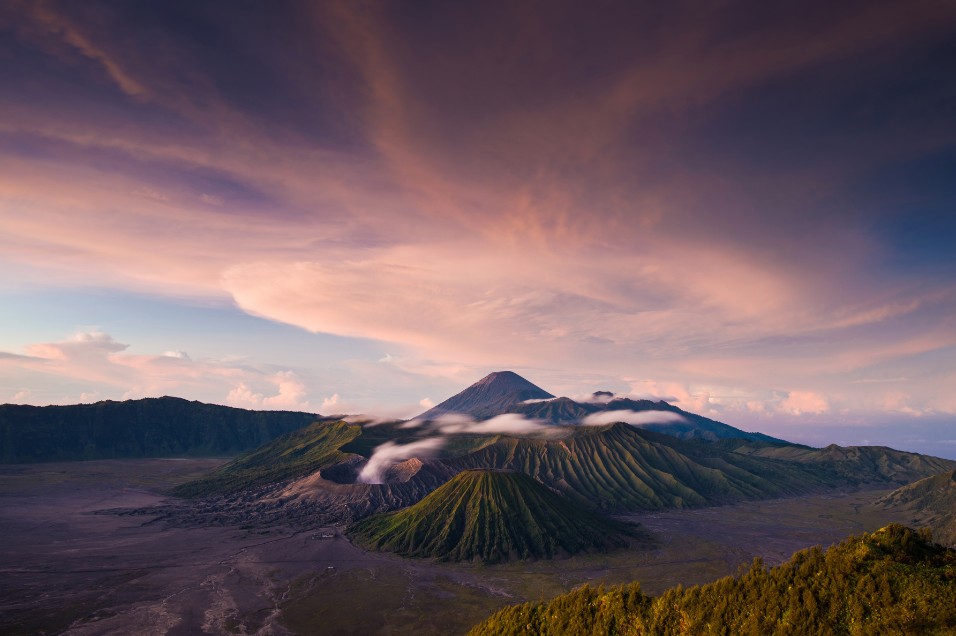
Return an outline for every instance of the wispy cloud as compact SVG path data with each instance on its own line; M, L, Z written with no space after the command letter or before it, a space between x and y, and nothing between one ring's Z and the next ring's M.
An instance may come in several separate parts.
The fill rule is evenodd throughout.
M592 426L604 425L621 422L635 426L685 422L686 418L677 413L665 411L642 411L638 412L627 410L613 410L609 411L603 411L589 415L582 420L582 424Z
M531 435L556 436L565 434L562 429L539 420L526 417L520 414L506 413L484 420L477 420L466 414L456 413L447 413L430 420L412 419L402 424L400 428L411 429L420 429L430 434L450 435L467 434L498 434L524 436Z
M81 382L90 388L80 394L49 400L46 392L24 389L17 395L30 395L35 402L91 402L91 396L126 399L167 395L198 398L239 407L272 410L314 410L309 401L310 389L295 372L290 370L272 370L267 367L227 360L193 359L186 352L176 351L155 355L133 353L129 344L118 342L109 334L98 331L81 331L62 341L30 344L26 348L28 355L0 354L0 368L15 372L19 369L47 378L47 382Z

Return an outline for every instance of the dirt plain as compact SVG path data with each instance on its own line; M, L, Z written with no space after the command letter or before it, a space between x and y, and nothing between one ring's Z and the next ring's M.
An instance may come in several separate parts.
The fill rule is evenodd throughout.
M435 563L366 552L351 545L339 527L244 526L233 524L175 528L155 517L123 514L123 510L163 505L169 488L222 463L222 459L149 459L0 466L0 634L142 634L146 635L239 634L459 634L503 605L551 597L579 586L640 581L645 591L654 595L679 583L688 586L732 574L758 556L773 565L787 559L794 551L814 545L829 545L850 534L903 520L870 504L887 490L861 490L694 510L671 511L627 516L650 531L655 540L612 553L583 555L564 560L512 563L493 566Z

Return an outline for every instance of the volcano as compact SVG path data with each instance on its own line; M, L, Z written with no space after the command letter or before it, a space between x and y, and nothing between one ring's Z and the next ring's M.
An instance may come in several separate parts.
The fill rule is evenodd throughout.
M434 419L441 415L455 413L468 415L478 419L485 419L510 412L519 405L529 400L548 400L556 397L511 371L498 371L488 375L459 393L421 414L417 419Z
M371 549L390 551L409 557L432 558L447 561L480 561L490 563L510 560L548 558L588 551L602 551L628 545L628 536L636 533L637 527L602 517L554 492L530 476L517 472L484 469L464 471L414 505L397 512L375 515L359 522L348 532L354 541Z

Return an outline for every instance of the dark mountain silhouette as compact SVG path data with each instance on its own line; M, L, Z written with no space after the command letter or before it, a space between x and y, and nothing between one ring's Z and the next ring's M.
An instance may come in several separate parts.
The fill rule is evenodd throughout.
M676 421L656 422L640 424L640 428L670 435L683 439L700 439L710 441L726 438L734 438L785 444L790 443L758 432L747 432L737 428L681 409L664 401L655 401L643 399L615 398L605 402L590 402L580 403L564 397L549 401L520 404L510 410L529 418L545 420L555 424L578 424L588 416L600 413L612 413L616 411L646 412L659 411L677 415L683 419ZM598 392L606 395L610 392ZM615 421L609 418L608 423ZM622 421L627 416L622 415Z
M905 511L911 515L912 523L920 527L927 527L932 531L934 540L942 544L956 547L956 471L948 471L918 481L900 488L879 499L877 504L887 508Z
M477 419L485 419L509 412L516 406L528 400L537 399L549 399L555 397L512 371L502 371L492 373L455 395L418 416L421 419L433 419L443 414L456 413L469 415Z
M536 480L522 473L491 470L468 470L461 473L413 506L397 512L369 517L351 528L350 534L355 542L372 549L392 551L404 556L456 561L481 561L491 563L516 559L545 558L596 550L602 551L627 545L626 535L634 533L633 527L603 518L553 492Z
M148 457L233 455L259 446L281 435L307 425L317 419L316 414L281 411L254 411L209 404L172 397L117 401L61 406L0 405L0 462L9 463Z

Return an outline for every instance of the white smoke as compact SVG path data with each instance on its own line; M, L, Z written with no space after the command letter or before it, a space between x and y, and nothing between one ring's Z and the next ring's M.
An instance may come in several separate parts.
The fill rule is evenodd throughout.
M426 457L432 454L445 444L445 440L440 437L435 437L400 445L391 441L387 441L376 448L358 476L357 481L362 483L377 484L383 483L383 475L388 468L401 461L415 457Z
M652 424L675 423L688 421L681 415L673 412L656 410L635 412L630 410L612 410L591 414L582 420L582 425L595 426L623 422L635 426Z

